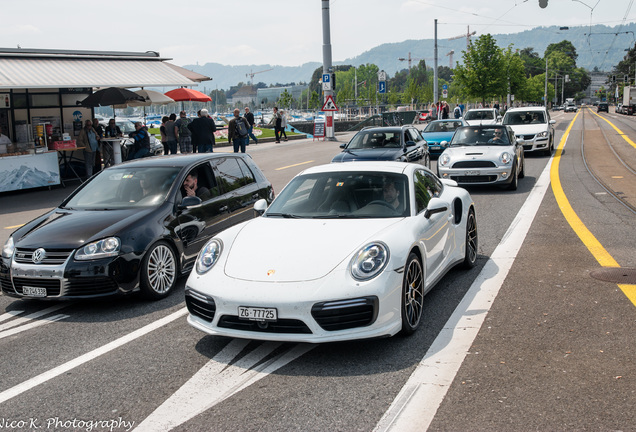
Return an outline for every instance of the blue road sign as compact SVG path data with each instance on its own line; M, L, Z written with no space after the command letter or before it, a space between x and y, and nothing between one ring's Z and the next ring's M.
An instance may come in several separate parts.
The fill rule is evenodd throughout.
M448 85L447 84L443 84L442 88L445 90L449 89L448 88Z
M386 81L379 81L378 86L378 93L384 94L385 92L386 94Z

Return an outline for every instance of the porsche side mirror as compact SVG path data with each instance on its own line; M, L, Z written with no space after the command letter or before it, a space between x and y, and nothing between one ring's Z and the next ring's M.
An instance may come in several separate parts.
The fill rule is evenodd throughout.
M339 148L344 149L346 145L347 144L342 143L344 144L340 144Z
M260 216L264 213L268 206L267 200L263 199L259 199L254 205L254 209L255 215L256 217Z
M434 214L443 212L448 210L448 206L446 202L445 202L439 198L431 198L425 211L424 212L424 217L428 219Z

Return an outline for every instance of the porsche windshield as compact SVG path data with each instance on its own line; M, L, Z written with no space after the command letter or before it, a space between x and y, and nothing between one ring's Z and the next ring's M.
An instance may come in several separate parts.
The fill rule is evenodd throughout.
M323 218L327 219L346 218L385 218L400 217L409 214L409 197L407 176L401 174L370 172L324 172L304 175L294 178L274 201L263 216L268 217L299 218Z
M456 131L450 144L450 146L489 146L498 145L507 146L511 145L506 129L502 127L462 127Z
M62 207L66 208L92 210L101 210L156 206L164 201L180 170L178 167L149 167L127 168L123 168L104 170L68 200Z

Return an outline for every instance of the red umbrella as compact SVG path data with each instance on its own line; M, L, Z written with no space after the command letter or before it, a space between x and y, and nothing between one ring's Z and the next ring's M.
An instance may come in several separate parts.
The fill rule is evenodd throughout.
M207 102L211 101L211 97L203 93L189 88L179 88L166 92L165 95L171 98L175 101L188 101Z

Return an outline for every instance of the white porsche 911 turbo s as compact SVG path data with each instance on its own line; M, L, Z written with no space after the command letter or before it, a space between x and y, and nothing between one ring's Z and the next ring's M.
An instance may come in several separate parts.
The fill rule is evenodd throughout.
M477 256L477 228L474 204L468 192L450 180L440 180L428 169L419 164L396 162L348 162L313 167L297 175L268 207L264 199L253 206L262 216L223 231L205 245L199 254L195 268L186 282L185 292L190 324L208 334L251 339L316 343L390 336L399 333L412 334L421 324L424 295L455 265L474 267Z

